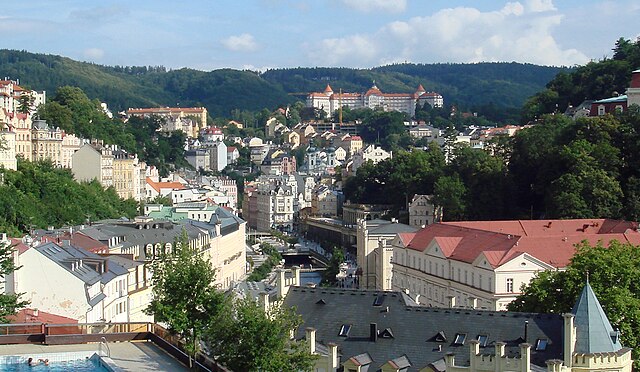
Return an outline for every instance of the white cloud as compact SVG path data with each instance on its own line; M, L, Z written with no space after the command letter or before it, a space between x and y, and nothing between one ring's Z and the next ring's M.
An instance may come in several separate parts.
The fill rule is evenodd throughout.
M83 55L87 58L91 60L100 60L105 55L104 50L103 50L99 48L88 48L83 51Z
M257 45L252 34L244 33L240 35L231 36L225 39L221 40L221 42L228 50L235 51L248 52L253 51L257 49Z
M375 61L374 57L378 54L376 43L367 36L357 35L353 35L343 38L339 38L325 39L321 41L320 45L314 46L310 53L312 60L322 61L324 64L334 66L353 61L354 58L363 62L371 62ZM347 64L352 65L352 63Z
M516 61L547 65L571 65L585 63L590 59L577 49L562 47L554 38L554 29L561 24L563 17L555 8L550 0L527 0L525 4L518 2L510 2L500 9L492 11L481 11L475 8L463 7L443 9L429 16L411 18L407 20L391 22L371 34L360 34L337 38L324 39L313 45L307 43L307 51L312 64L369 67L382 64L389 61L410 61L420 63L426 63L446 61L451 62Z
M555 11L557 10L553 4L552 0L527 0L526 5L527 9L532 12L538 12Z
M406 9L406 0L341 0L345 5L351 8L361 12L372 12L376 11L387 12L393 12L397 13L402 12Z

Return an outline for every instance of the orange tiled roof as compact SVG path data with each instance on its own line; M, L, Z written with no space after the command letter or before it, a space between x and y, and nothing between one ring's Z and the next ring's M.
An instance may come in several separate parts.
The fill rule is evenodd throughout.
M184 185L178 182L157 182L153 181L150 177L147 177L146 180L147 184L149 184L152 188L158 192L162 189L182 190L186 188L185 187Z
M407 245L409 249L424 251L433 240L440 246L446 257L471 264L481 253L494 268L500 266L521 254L526 253L556 268L566 267L575 253L575 245L584 240L596 245L600 240L606 244L613 240L635 244L640 243L640 236L637 223L603 219L578 219L574 220L530 220L449 222L431 225L419 230Z

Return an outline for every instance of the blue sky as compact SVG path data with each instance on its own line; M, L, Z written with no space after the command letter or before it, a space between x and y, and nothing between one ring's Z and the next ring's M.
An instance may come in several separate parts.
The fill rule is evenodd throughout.
M229 67L239 69L264 69L277 67L320 66L369 67L404 61L419 63L452 62L511 61L550 65L574 65L611 55L611 49L619 36L634 40L640 35L640 0L519 0L515 1L409 0L136 0L52 0L4 1L0 9L0 47L61 55L75 59L109 65L162 65L172 69L186 67L207 70Z

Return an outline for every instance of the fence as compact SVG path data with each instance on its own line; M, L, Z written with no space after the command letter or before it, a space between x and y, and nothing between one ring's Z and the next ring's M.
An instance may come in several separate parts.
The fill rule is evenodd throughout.
M186 365L189 366L189 357L185 350L183 342L176 336L158 324L142 322L130 322L126 323L87 323L65 324L28 323L0 324L0 345L9 344L29 344L62 345L107 342L144 340L150 341ZM230 372L205 354L197 353L195 366L201 371L215 371Z

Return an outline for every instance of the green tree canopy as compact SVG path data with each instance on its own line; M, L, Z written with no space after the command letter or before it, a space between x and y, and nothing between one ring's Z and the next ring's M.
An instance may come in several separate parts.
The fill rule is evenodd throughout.
M187 233L183 230L180 238L175 241L171 252L167 253L160 259L153 262L152 266L153 298L146 312L153 315L156 322L166 323L170 331L180 336L185 343L185 348L191 357L195 356L199 349L202 336L211 319L217 316L223 307L225 301L224 294L214 287L215 271L208 259L204 258L202 253L189 245Z
M8 323L7 316L14 315L19 309L23 308L29 304L29 302L20 299L21 294L0 293L0 322L4 323ZM20 268L15 266L14 257L15 248L8 242L4 242L0 241L0 275L1 279L0 283L5 284L7 275L8 275Z
M565 271L542 271L527 285L523 285L522 292L507 308L511 311L564 313L570 312L586 282L587 278L614 329L619 329L621 333L621 341L623 345L634 349L635 368L639 367L638 359L640 355L640 285L638 281L640 277L640 248L631 244L612 241L607 248L600 243L593 247L585 241L577 246L577 251Z
M219 312L217 317L213 317L206 334L206 342L211 354L216 360L237 371L311 371L317 356L310 354L307 342L291 340L290 332L303 324L300 316L296 314L294 309L277 306L272 306L267 313L262 306L252 299L241 299L232 303L228 302L223 311Z

